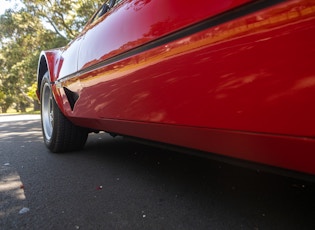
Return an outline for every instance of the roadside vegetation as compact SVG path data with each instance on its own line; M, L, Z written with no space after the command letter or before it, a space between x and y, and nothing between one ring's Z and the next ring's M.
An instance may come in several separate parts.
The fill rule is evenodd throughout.
M9 108L6 113L2 113L3 115L20 114L40 114L40 110L35 110L33 109L35 108L31 107L26 108L24 112L19 111L18 113L14 107L11 108Z
M27 113L30 107L32 111L39 111L39 106L35 93L36 87L36 77L38 58L41 51L57 47L61 47L65 45L78 34L95 11L104 1L98 0L20 0L21 4L12 9L7 9L4 14L0 15L0 113L14 112L20 112Z

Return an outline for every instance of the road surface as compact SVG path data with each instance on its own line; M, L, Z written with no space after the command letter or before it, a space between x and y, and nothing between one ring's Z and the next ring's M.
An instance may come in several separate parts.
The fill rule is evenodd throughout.
M261 172L200 158L129 142L121 138L113 138L104 133L90 135L84 150L66 154L51 154L45 147L42 140L39 115L1 116L0 115L0 229L148 229L249 229L253 230L264 229L315 229L315 187L313 183Z

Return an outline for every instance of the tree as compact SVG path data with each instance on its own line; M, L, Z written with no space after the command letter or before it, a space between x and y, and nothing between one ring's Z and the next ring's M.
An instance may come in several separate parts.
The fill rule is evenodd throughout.
M17 110L24 110L30 104L38 106L36 99L30 91L35 89L31 87L36 82L36 78L38 59L41 50L45 50L66 45L70 40L76 36L96 9L103 1L99 0L92 1L86 0L20 0L23 4L21 8L17 10L8 10L0 17L0 106L3 113L14 103Z
M22 0L28 10L33 16L38 17L48 24L52 27L56 34L67 39L73 39L84 26L88 20L93 14L98 7L105 1L101 0L96 0L92 1L86 0Z
M26 107L33 101L26 95L27 87L35 81L34 76L36 76L36 68L40 45L38 45L38 40L45 31L38 19L30 17L32 16L24 9L22 9L18 12L8 11L0 17L1 44L0 42L1 50L1 59L2 57L0 73L0 91L5 94L5 101L2 100L2 112L6 112L9 106L14 102L16 106L17 111L25 111Z

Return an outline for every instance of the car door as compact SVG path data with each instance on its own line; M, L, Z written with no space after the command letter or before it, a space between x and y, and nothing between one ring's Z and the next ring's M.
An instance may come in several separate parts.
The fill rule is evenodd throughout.
M93 19L87 27L83 37L81 47L79 52L78 69L82 71L93 69L94 65L107 59L153 41L159 38L167 35L193 24L220 13L232 9L251 0L229 0L225 1L217 0L209 2L208 0L200 0L192 4L190 1L175 0L171 1L167 0L124 0L116 2L116 5L105 14L95 20ZM99 66L94 66L96 68Z
M80 44L82 40L82 36L78 37L63 48L60 60L59 61L60 70L59 74L58 79L61 79L65 77L69 77L76 73L78 69L77 61L79 52Z

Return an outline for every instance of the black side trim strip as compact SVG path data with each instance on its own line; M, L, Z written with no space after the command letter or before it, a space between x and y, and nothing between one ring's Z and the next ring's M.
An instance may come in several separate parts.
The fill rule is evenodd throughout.
M165 36L157 40L148 43L139 47L130 50L124 53L119 54L110 58L81 70L73 74L67 76L57 81L62 82L70 78L78 76L92 71L118 61L135 55L143 52L166 44L184 37L189 36L193 34L227 22L238 18L258 11L275 5L287 0L259 0L252 3L244 5L229 11L206 20L173 33Z

